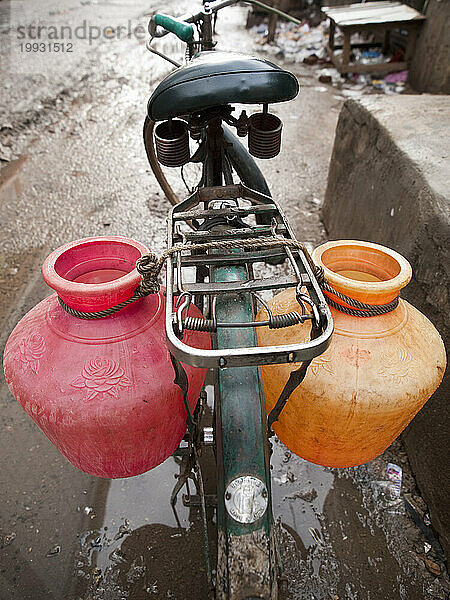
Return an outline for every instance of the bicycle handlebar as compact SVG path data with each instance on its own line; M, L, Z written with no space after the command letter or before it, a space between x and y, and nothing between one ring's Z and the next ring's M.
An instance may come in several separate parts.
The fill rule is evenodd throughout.
M188 43L192 41L194 36L194 30L193 26L182 19L173 17L166 15L156 13L152 18L150 22L150 33L156 37L158 37L156 30L156 26L161 26L168 32L172 32L182 41Z
M238 3L241 0L215 0L206 4L203 10L195 14L184 15L177 18L161 14L155 14L151 19L149 25L149 32L152 37L162 37L170 32L174 33L179 39L187 43L192 42L194 35L194 29L190 23L196 23L201 19L205 9L212 13L216 13L221 9ZM245 4L250 4L277 15L295 23L301 26L301 21L291 16L284 12L269 6L258 0L243 0ZM156 29L159 25L162 29Z

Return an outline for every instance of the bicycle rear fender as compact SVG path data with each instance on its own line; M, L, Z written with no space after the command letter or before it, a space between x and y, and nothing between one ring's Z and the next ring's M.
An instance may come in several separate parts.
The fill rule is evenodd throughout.
M277 582L276 575L275 543L273 537L273 525L267 432L267 421L263 391L259 367L237 367L219 370L218 375L220 395L216 403L216 445L218 472L218 497L217 516L218 538L218 567L224 571L218 574L217 600L226 600L233 598L257 597L266 600L276 597ZM233 505L245 484L240 482L251 481L257 494L265 495L260 501L267 501L266 509L259 519L251 523L242 523L237 520L243 516L233 514ZM238 322L252 318L251 306L247 298L228 296L217 303L217 318ZM217 333L218 348L256 345L254 329L227 329ZM218 282L247 280L246 270L242 267L231 266L215 269L213 277Z

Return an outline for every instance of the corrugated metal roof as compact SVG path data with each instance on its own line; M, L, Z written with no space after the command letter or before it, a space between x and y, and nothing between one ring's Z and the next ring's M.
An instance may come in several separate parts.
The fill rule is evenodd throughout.
M422 20L426 17L414 9L406 5L399 2L389 2L382 1L362 4L353 4L337 7L323 7L322 12L339 26L354 26L361 25L380 24L392 22L406 22L414 20Z

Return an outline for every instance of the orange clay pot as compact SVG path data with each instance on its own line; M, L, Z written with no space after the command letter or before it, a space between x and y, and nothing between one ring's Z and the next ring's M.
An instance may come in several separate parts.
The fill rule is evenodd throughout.
M332 342L326 352L312 361L304 381L290 397L273 429L283 443L294 453L311 462L331 467L347 467L365 463L382 453L403 430L440 384L446 365L445 348L439 334L430 321L409 303L401 299L398 307L391 312L380 316L361 318L330 308L335 326ZM318 247L313 254L314 263L322 266L329 285L349 297L370 304L384 304L390 302L409 281L412 274L410 265L401 255L389 249L372 243L351 240L329 242ZM268 413L275 404L292 370L300 365L284 364L261 367ZM305 324L282 329L257 328L258 342L262 346L292 343L309 339L310 326ZM275 315L298 309L294 291L289 289L274 297L268 304ZM256 317L260 320L268 318L263 308ZM344 304L338 298L332 297L337 303Z

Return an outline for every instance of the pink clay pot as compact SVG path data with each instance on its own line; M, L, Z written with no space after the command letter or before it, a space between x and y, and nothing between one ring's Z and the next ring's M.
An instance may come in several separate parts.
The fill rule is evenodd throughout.
M79 469L95 476L113 478L134 476L156 467L174 452L186 431L186 413L180 389L174 383L174 373L166 343L165 328L165 298L162 292L145 297L107 318L91 320L83 320L66 313L58 303L58 294L70 308L88 312L106 309L130 297L140 282L140 276L135 267L136 260L149 251L143 244L123 237L97 237L75 241L58 248L45 260L42 270L44 280L56 292L38 304L19 322L9 337L4 354L4 372L10 390L24 409L65 457ZM194 410L206 374L205 370L185 366L189 381L189 403ZM210 335L198 332L185 332L186 343L205 349L210 347ZM202 316L193 305L190 310L191 317Z

